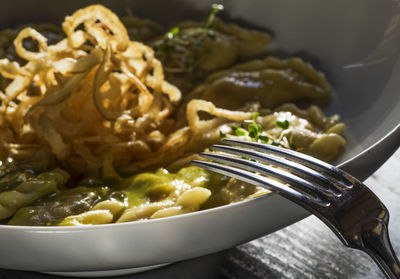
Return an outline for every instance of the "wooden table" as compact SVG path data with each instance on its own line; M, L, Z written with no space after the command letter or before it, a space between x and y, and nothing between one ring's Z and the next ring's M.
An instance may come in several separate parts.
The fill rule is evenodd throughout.
M369 279L375 279L384 278L375 264L363 253L345 247L327 227L318 219L312 216L282 230L229 250L195 259L174 264L152 271L134 275L124 276L117 278L144 279L155 279L174 278L178 279L223 278L247 279L264 278L323 278L336 279L340 278ZM388 208L391 215L389 229L394 249L400 256L400 149L374 174L365 182L381 199ZM0 270L0 278L25 278L34 279L56 277L37 273Z

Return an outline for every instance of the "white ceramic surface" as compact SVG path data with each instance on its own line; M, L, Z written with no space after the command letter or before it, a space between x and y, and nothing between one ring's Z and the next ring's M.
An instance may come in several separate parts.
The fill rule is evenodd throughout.
M142 267L135 268L121 269L103 270L95 271L88 271L66 272L44 272L50 275L65 276L71 277L86 278L94 277L95 278L114 276L120 276L137 273L143 272L154 269L162 267L167 265L169 264L161 264L157 265L154 265Z
M288 55L299 55L325 71L335 90L334 102L326 109L327 113L338 112L348 127L347 138L349 142L345 154L337 163L356 176L365 179L388 158L400 144L400 62L399 57L400 35L400 16L397 2L389 0L342 0L330 1L308 0L251 0L239 1L222 1L226 8L224 16L235 20L249 23L273 31L277 45ZM97 276L106 270L108 275L116 274L122 269L137 268L168 263L199 256L225 249L280 229L299 220L308 215L306 211L277 195L270 195L252 200L200 212L156 220L86 227L20 227L0 225L0 268L82 274ZM120 1L55 1L13 0L0 9L0 27L12 26L18 23L39 22L47 20L61 22L64 15L90 3L102 3L125 15L129 10L134 14L145 16L170 24L182 19L207 15L211 1L152 0Z

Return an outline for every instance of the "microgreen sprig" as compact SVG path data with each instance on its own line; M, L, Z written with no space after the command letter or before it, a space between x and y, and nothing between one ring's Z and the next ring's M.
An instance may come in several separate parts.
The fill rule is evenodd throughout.
M248 137L256 141L259 141L264 143L268 143L269 139L269 137L264 134L263 133L263 129L261 125L256 122L257 118L259 117L259 113L257 111L250 120L245 120L244 123L247 124L247 131L242 124L241 127L231 126L233 127L231 127L236 136L243 137Z
M212 4L212 9L207 21L205 25L205 28L209 28L213 23L217 14L221 11L224 10L224 6L221 4L214 4L216 3Z
M180 28L178 27L174 27L168 31L165 36L166 38L171 39L172 39L179 34L180 30Z
M289 128L289 124L288 120L283 120L285 121L276 121L276 125L284 130L288 129Z
M285 140L284 137L287 133L290 126L289 120L280 121L278 120L275 122L276 126L282 129L280 136L276 139L268 136L266 132L264 132L262 127L257 121L258 116L259 118L259 114L257 111L252 117L252 119L246 120L245 119L244 124L247 124L247 130L245 129L245 125L241 124L240 127L234 126L231 127L235 135L239 137L246 137L252 140L267 144L270 144L276 146L281 146L288 147L292 149L297 149L292 143L292 136L289 141L289 145ZM220 135L221 139L227 138L229 136L224 133L220 131Z

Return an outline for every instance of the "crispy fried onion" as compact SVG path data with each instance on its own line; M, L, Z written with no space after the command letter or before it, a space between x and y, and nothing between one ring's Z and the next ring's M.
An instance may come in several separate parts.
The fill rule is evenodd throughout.
M48 45L47 40L42 34L31 28L25 28L19 33L14 42L16 53L28 62L23 66L7 59L0 59L0 74L4 77L12 80L0 95L0 154L4 151L18 160L38 158L38 154L49 154L70 171L83 172L91 174L98 173L106 159L111 157L113 167L128 165L135 170L161 164L183 154L192 137L211 127L215 127L220 122L219 118L239 121L250 117L249 113L228 111L216 108L212 103L196 100L189 103L187 115L189 127L173 128L175 121L172 115L175 105L181 98L181 93L176 87L165 81L162 65L154 56L153 50L144 44L134 41L130 41L125 28L116 15L101 5L93 5L78 11L67 17L62 25L66 38L55 44ZM24 48L24 41L27 37L37 43L37 49L34 51ZM198 115L198 111L204 111L216 117L212 120L202 121ZM43 148L47 148L51 152L43 152Z
M194 133L197 134L204 133L209 131L220 125L224 122L224 118L227 119L239 122L248 119L252 117L253 113L247 112L232 111L224 109L218 108L211 102L203 100L196 100L196 99L189 102L187 106L186 115L189 125ZM201 120L198 113L201 111L208 113L217 117L207 120Z

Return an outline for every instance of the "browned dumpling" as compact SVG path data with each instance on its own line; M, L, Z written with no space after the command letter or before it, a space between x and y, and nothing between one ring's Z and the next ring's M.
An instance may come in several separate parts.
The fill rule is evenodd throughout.
M243 60L263 52L272 40L271 35L265 32L251 30L240 27L234 24L228 24L216 18L208 27L206 23L200 22L185 22L180 24L176 27L170 33L152 42L151 46L155 49L157 58L163 63L167 79L181 89L183 93L187 93L195 86L204 81L207 75L219 70L225 69Z
M254 102L259 102L262 108L274 108L286 102L293 102L304 99L324 99L330 96L331 87L326 80L324 74L315 70L311 65L298 58L290 58L286 60L282 60L273 57L269 57L263 60L255 60L238 65L230 69L212 74L203 85L199 86L188 95L186 99L202 99L213 102L217 107L234 110L241 109L245 103Z

